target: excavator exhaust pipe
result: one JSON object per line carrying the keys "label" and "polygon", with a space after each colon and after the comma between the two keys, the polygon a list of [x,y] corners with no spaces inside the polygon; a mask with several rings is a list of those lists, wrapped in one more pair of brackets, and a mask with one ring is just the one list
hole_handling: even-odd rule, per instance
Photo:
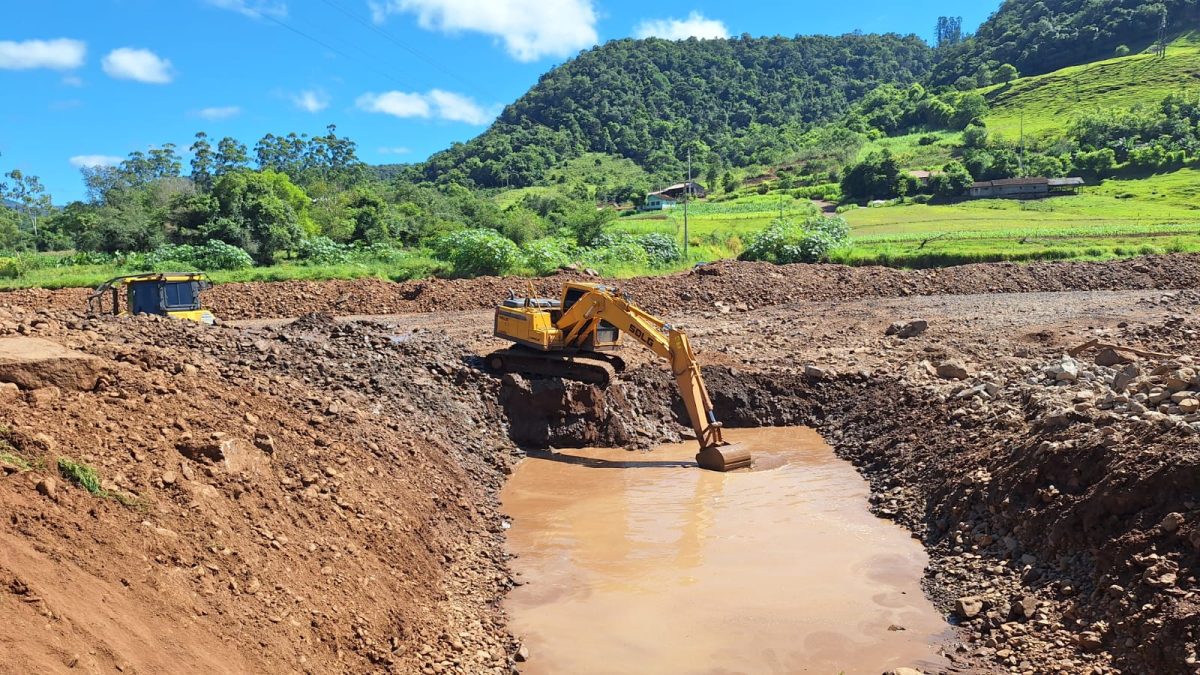
{"label": "excavator exhaust pipe", "polygon": [[752,463],[751,453],[746,447],[740,444],[729,444],[720,446],[713,446],[702,449],[696,456],[697,464],[703,469],[720,472],[727,472],[750,467]]}

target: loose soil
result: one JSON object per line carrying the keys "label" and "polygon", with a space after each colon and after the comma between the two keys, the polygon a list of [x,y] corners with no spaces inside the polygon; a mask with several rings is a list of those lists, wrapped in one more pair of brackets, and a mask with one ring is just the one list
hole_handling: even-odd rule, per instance
{"label": "loose soil", "polygon": [[[507,673],[539,658],[511,629],[501,603],[514,582],[505,553],[500,488],[526,450],[594,446],[643,448],[686,440],[681,409],[663,366],[628,346],[631,369],[608,389],[486,373],[480,355],[497,346],[486,307],[523,281],[488,280],[222,285],[209,295],[225,320],[290,316],[317,309],[334,314],[427,313],[346,321],[326,314],[213,328],[150,317],[91,319],[82,316],[82,291],[8,293],[0,297],[0,337],[35,337],[100,360],[93,387],[0,378],[0,622],[0,671],[212,672],[214,655],[232,671]],[[958,628],[943,652],[944,672],[1193,673],[1197,670],[1200,530],[1200,378],[1196,374],[1200,257],[1168,256],[1107,263],[972,266],[927,272],[726,263],[671,277],[620,282],[636,299],[690,331],[719,414],[729,427],[812,425],[870,481],[872,511],[911,530],[931,556],[923,580],[927,596]],[[1065,351],[1093,339],[1170,357],[1111,356],[1092,349],[1064,359]],[[95,468],[100,484],[90,493],[57,468],[61,457]],[[885,334],[891,323],[925,319],[929,329],[907,339]],[[548,293],[556,278],[536,281]]]}

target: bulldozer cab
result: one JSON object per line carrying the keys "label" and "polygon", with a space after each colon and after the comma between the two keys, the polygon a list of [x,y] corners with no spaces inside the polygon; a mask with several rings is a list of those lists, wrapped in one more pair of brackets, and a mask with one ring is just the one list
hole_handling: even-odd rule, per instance
{"label": "bulldozer cab", "polygon": [[[90,315],[105,314],[115,315],[152,314],[212,324],[216,318],[202,306],[200,293],[211,287],[211,283],[203,273],[154,273],[117,277],[101,284],[88,299],[88,310]],[[125,300],[123,309],[121,305],[122,294]],[[105,308],[106,301],[110,306]]]}

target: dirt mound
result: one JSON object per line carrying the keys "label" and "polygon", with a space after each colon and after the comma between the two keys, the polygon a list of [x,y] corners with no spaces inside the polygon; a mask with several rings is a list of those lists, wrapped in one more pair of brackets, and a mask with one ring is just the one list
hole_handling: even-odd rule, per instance
{"label": "dirt mound", "polygon": [[0,595],[0,618],[9,628],[0,639],[0,670],[56,671],[79,665],[89,670],[198,672],[214,670],[324,672],[509,672],[514,650],[494,603],[507,584],[494,494],[515,455],[489,387],[495,382],[465,364],[465,350],[434,333],[409,334],[395,340],[373,327],[331,325],[318,320],[283,330],[251,333],[150,318],[85,322],[66,315],[0,316],[0,332],[31,331],[91,355],[108,367],[92,391],[62,391],[36,402],[24,396],[0,400],[2,471],[0,477]]}
{"label": "dirt mound", "polygon": [[[792,303],[803,300],[838,301],[866,297],[1088,290],[1176,289],[1200,286],[1200,254],[1178,254],[1106,262],[1006,263],[981,264],[930,270],[907,271],[878,267],[859,268],[834,265],[786,265],[725,261],[669,276],[607,281],[631,293],[645,307],[661,313],[705,309],[727,311]],[[564,279],[597,281],[590,277],[565,272],[552,277],[536,279],[485,277],[466,280],[432,279],[397,283],[376,279],[345,281],[292,281],[219,284],[205,295],[205,301],[219,317],[230,319],[284,318],[315,312],[343,315],[393,314],[491,308],[511,290],[524,294],[531,283],[539,294],[556,296]],[[0,305],[34,309],[48,308],[82,312],[87,294],[83,288],[56,291],[26,290],[0,293]]]}

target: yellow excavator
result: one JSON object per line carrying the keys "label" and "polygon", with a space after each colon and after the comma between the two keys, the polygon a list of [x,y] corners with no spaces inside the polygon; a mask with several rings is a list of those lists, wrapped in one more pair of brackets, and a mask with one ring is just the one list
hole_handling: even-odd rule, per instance
{"label": "yellow excavator", "polygon": [[564,284],[561,299],[536,298],[531,285],[529,297],[518,297],[514,292],[495,309],[494,336],[516,343],[511,347],[494,352],[487,357],[488,366],[496,371],[546,375],[605,385],[625,366],[620,357],[609,353],[620,346],[622,333],[627,333],[655,353],[668,361],[700,446],[696,461],[702,468],[721,472],[750,467],[751,455],[744,447],[722,440],[722,424],[717,420],[697,362],[686,334],[635,305],[617,289],[600,284],[571,282]]}

